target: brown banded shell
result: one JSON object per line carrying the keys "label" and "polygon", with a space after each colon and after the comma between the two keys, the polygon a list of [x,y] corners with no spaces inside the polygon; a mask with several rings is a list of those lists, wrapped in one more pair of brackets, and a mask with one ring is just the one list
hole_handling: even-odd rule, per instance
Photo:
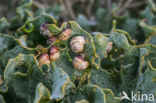
{"label": "brown banded shell", "polygon": [[54,61],[58,59],[60,57],[60,53],[58,47],[54,46],[53,45],[50,49],[50,60]]}
{"label": "brown banded shell", "polygon": [[73,61],[73,65],[75,69],[80,70],[84,70],[88,68],[89,64],[89,62],[85,60],[82,56],[78,55],[80,56],[76,56]]}
{"label": "brown banded shell", "polygon": [[71,29],[67,28],[69,29],[65,29],[61,34],[60,33],[59,40],[64,40],[62,41],[68,40],[69,36],[70,38],[71,33]]}
{"label": "brown banded shell", "polygon": [[38,62],[39,60],[39,66],[40,66],[44,64],[45,64],[49,65],[50,63],[49,55],[46,53],[44,54],[42,54],[39,59]]}
{"label": "brown banded shell", "polygon": [[84,46],[86,42],[85,43],[85,38],[82,36],[75,36],[77,37],[73,37],[70,42],[70,46],[72,51],[76,53],[79,53],[83,51],[84,50]]}

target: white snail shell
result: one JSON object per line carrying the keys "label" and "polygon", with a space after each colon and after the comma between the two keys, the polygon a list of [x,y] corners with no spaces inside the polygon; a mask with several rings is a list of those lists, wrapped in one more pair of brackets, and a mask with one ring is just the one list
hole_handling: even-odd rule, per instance
{"label": "white snail shell", "polygon": [[89,65],[88,61],[87,61],[81,56],[76,56],[73,61],[73,65],[75,69],[79,70],[83,70],[87,69]]}
{"label": "white snail shell", "polygon": [[86,42],[85,43],[85,38],[82,36],[75,36],[77,37],[73,37],[70,42],[70,46],[72,51],[76,53],[79,53],[83,51],[84,50],[84,46]]}

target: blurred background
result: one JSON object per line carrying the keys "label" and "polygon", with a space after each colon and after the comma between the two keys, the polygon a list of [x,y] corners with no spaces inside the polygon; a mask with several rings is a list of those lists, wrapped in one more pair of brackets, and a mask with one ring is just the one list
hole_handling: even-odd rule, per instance
{"label": "blurred background", "polygon": [[[78,22],[81,26],[89,32],[99,32],[108,33],[111,31],[112,27],[112,22],[114,19],[117,20],[117,28],[125,30],[130,33],[131,37],[136,40],[138,44],[140,44],[144,42],[146,37],[145,38],[144,32],[139,25],[140,21],[144,19],[148,25],[156,25],[156,7],[155,9],[156,0],[34,0],[32,4],[33,16],[35,16],[44,11],[54,16],[58,21],[58,25],[60,25],[65,21],[74,20]],[[10,23],[12,19],[17,13],[17,9],[16,9],[20,4],[20,0],[0,0],[0,17],[6,17],[6,18]],[[20,25],[8,28],[11,30],[17,30],[15,29],[22,25],[22,23],[21,23]],[[6,31],[3,32],[7,32],[7,29]]]}

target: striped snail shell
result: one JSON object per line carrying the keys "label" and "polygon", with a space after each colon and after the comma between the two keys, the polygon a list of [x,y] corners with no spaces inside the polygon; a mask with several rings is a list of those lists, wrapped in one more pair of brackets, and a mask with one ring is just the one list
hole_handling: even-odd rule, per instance
{"label": "striped snail shell", "polygon": [[88,68],[89,64],[89,62],[84,59],[81,55],[79,55],[75,57],[73,61],[73,65],[75,69],[80,70],[84,70]]}
{"label": "striped snail shell", "polygon": [[39,60],[39,66],[40,66],[44,64],[45,64],[49,65],[50,63],[49,55],[46,53],[44,54],[42,54],[39,59],[38,62]]}
{"label": "striped snail shell", "polygon": [[70,42],[70,46],[72,51],[76,53],[79,53],[83,51],[84,50],[84,46],[86,42],[85,43],[85,38],[82,36],[75,36],[77,37],[73,37]]}
{"label": "striped snail shell", "polygon": [[69,29],[65,29],[61,34],[60,33],[59,40],[64,40],[62,41],[68,40],[69,36],[70,38],[71,33],[71,29],[67,28]]}
{"label": "striped snail shell", "polygon": [[53,61],[57,60],[60,56],[60,53],[58,47],[54,46],[53,45],[50,49],[50,60]]}

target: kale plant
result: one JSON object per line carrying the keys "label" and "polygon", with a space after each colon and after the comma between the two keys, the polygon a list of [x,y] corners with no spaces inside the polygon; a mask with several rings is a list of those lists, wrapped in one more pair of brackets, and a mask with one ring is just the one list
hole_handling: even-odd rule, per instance
{"label": "kale plant", "polygon": [[[19,4],[13,17],[8,20],[3,16],[0,20],[0,95],[0,103],[155,103],[156,101],[156,5],[152,0],[148,0],[144,9],[140,11],[139,18],[133,18],[129,15],[125,15],[123,16],[115,14],[118,9],[114,7],[111,13],[106,13],[106,10],[102,8],[97,8],[96,2],[93,6],[97,9],[95,9],[96,22],[87,20],[86,16],[79,14],[75,20],[63,21],[62,23],[61,16],[62,8],[58,5],[53,6],[50,8],[43,8],[38,5],[34,5],[35,1],[29,0],[22,0]],[[154,94],[148,99],[144,97],[142,101],[138,99],[140,94]],[[136,96],[137,101],[132,101],[131,96],[132,91]],[[123,97],[127,94],[128,98]]]}

